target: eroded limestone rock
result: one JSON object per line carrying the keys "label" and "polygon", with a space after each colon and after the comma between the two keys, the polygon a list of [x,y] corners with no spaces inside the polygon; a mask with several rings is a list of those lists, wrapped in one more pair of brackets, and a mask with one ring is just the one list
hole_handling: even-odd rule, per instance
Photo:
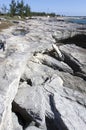
{"label": "eroded limestone rock", "polygon": [[85,56],[86,52],[86,49],[81,48],[75,45],[67,45],[69,44],[61,46],[60,45],[60,49],[64,56],[66,58],[64,59],[67,64],[70,64],[68,65],[72,67],[70,68],[74,68],[72,69],[74,70],[76,74],[85,79],[86,79],[86,54]]}
{"label": "eroded limestone rock", "polygon": [[34,126],[31,126],[26,129],[24,130],[42,130]]}
{"label": "eroded limestone rock", "polygon": [[[55,20],[43,18],[37,18],[35,19],[30,19],[26,21],[19,21],[18,25],[2,32],[1,37],[5,36],[7,48],[4,54],[0,53],[0,130],[13,130],[18,129],[13,127],[11,107],[12,103],[14,108],[12,108],[18,117],[18,119],[21,123],[22,127],[25,129],[40,129],[47,130],[45,129],[54,130],[77,130],[86,129],[86,82],[85,80],[86,76],[86,55],[85,57],[86,50],[81,48],[74,45],[63,45],[63,43],[57,42],[63,40],[66,38],[71,37],[78,34],[86,34],[86,29],[82,29],[82,25],[77,25],[70,23],[63,22],[65,20],[60,21],[56,19]],[[46,49],[50,50],[55,42],[59,45],[58,49],[60,49],[59,58],[61,53],[64,57],[64,61],[59,61],[58,57],[56,58],[49,53],[45,53]],[[21,35],[22,29],[25,29],[24,36]],[[13,32],[17,29],[21,29],[15,32]],[[20,127],[17,127],[21,129],[20,125],[16,125]],[[11,33],[17,34],[16,36]],[[53,53],[53,51],[50,52]],[[28,31],[29,28],[29,33]]]}
{"label": "eroded limestone rock", "polygon": [[19,124],[17,116],[16,117],[15,113],[12,113],[12,117],[13,125],[13,130],[23,130],[22,126]]}

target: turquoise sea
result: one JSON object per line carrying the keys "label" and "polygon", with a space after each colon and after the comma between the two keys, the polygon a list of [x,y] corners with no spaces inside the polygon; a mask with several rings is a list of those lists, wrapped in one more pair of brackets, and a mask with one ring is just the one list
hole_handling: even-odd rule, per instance
{"label": "turquoise sea", "polygon": [[68,22],[70,22],[80,24],[86,24],[86,19],[69,19]]}

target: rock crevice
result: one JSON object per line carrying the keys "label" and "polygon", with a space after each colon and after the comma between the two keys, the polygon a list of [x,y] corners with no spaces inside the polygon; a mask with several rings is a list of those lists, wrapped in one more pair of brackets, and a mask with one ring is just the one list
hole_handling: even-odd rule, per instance
{"label": "rock crevice", "polygon": [[15,25],[8,29],[3,31],[0,35],[0,39],[5,38],[7,46],[6,50],[3,53],[0,49],[0,130],[82,130],[80,129],[86,130],[86,70],[86,48],[85,44],[86,38],[85,39],[86,28],[82,29],[82,26],[71,23],[66,23],[65,20],[49,18],[42,17],[42,18],[37,17],[36,19],[31,19],[23,21],[16,21]]}

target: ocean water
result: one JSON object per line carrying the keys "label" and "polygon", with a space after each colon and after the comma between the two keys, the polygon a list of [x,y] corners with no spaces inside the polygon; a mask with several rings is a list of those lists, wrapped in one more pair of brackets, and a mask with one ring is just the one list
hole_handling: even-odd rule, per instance
{"label": "ocean water", "polygon": [[86,19],[69,19],[68,22],[70,22],[80,24],[86,24]]}

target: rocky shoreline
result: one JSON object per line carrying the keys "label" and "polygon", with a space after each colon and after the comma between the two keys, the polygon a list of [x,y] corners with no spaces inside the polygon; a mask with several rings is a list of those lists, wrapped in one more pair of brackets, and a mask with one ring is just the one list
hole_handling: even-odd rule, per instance
{"label": "rocky shoreline", "polygon": [[65,22],[64,18],[54,18],[36,17],[36,18],[23,21],[12,21],[15,25],[7,29],[0,33],[0,39],[5,39],[7,46],[5,53],[0,49],[0,130],[82,130],[86,130],[86,70],[86,25],[80,25],[72,23]]}

